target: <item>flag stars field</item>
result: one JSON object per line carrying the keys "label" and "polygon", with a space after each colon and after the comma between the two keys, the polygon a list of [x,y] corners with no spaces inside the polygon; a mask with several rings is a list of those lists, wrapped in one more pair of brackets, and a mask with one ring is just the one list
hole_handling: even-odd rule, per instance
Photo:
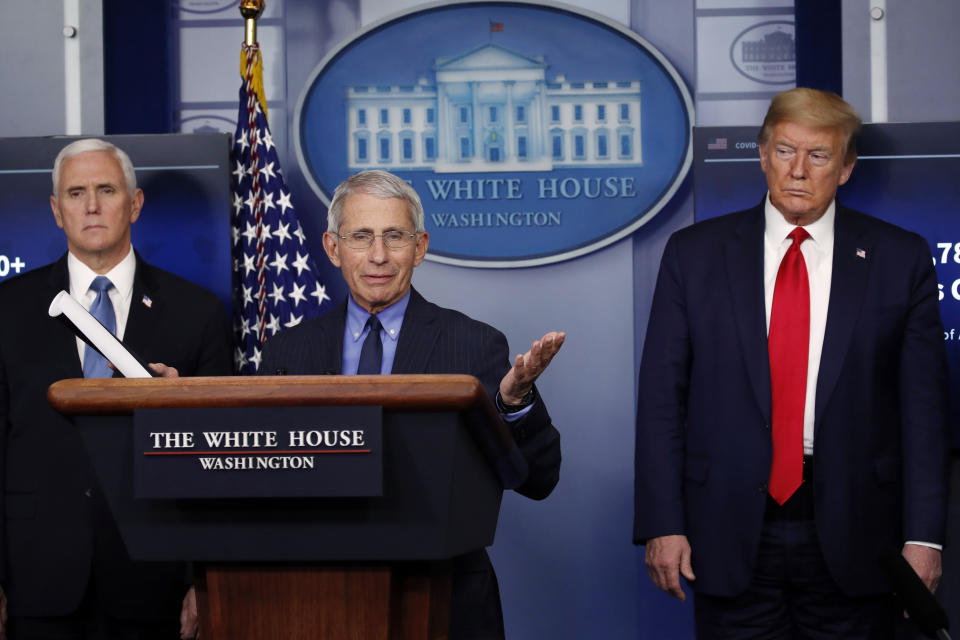
{"label": "flag stars field", "polygon": [[[235,337],[238,345],[235,355],[236,370],[241,374],[253,374],[259,369],[263,342],[284,327],[291,327],[326,310],[324,304],[331,300],[317,277],[317,270],[306,246],[306,238],[298,221],[264,109],[266,97],[255,92],[254,87],[262,87],[262,62],[258,45],[250,47],[243,45],[243,80],[240,88],[237,126],[233,143],[231,182],[233,215],[232,226],[235,291],[234,318]],[[297,256],[290,266],[289,256]]]}

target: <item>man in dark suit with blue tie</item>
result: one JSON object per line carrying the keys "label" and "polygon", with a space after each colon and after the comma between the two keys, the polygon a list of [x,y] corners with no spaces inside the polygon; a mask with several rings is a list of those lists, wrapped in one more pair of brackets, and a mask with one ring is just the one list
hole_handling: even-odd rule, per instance
{"label": "man in dark suit with blue tie", "polygon": [[230,349],[228,327],[221,303],[211,292],[147,263],[131,248],[131,226],[139,216],[145,199],[128,155],[111,143],[87,138],[63,147],[54,164],[51,206],[56,224],[64,230],[68,251],[58,261],[0,283],[0,478],[3,482],[0,537],[0,632],[15,640],[55,638],[79,640],[96,639],[159,640],[193,636],[196,628],[196,607],[192,589],[188,592],[186,567],[181,563],[137,563],[128,556],[73,423],[50,407],[46,396],[48,385],[65,378],[113,376],[103,357],[80,341],[65,324],[47,313],[53,297],[65,289],[148,363],[159,373],[189,375],[230,375]]}
{"label": "man in dark suit with blue tie", "polygon": [[[497,405],[529,467],[529,476],[516,491],[535,500],[547,497],[557,483],[561,459],[559,438],[534,383],[563,344],[565,333],[551,332],[534,342],[530,350],[510,361],[506,337],[493,327],[427,301],[411,286],[412,271],[423,261],[430,237],[424,228],[424,211],[418,195],[406,182],[389,172],[379,170],[356,173],[337,187],[328,211],[328,229],[322,240],[330,261],[340,269],[351,292],[345,301],[331,312],[273,336],[266,344],[260,369],[264,374],[360,374],[466,373],[478,378]],[[503,621],[496,578],[486,552],[481,550],[455,558],[453,565],[450,637],[454,640],[504,638]]]}
{"label": "man in dark suit with blue tie", "polygon": [[694,586],[697,638],[890,638],[899,615],[876,557],[885,549],[898,549],[932,591],[939,581],[945,521],[948,443],[945,414],[945,357],[936,278],[928,244],[919,236],[837,204],[836,190],[849,179],[856,159],[855,136],[861,122],[852,107],[835,94],[800,88],[779,94],[772,101],[759,136],[761,165],[769,190],[760,206],[690,226],[672,235],[664,251],[641,363],[637,428],[635,542],[646,545],[646,563],[653,582],[682,600],[681,574]]}

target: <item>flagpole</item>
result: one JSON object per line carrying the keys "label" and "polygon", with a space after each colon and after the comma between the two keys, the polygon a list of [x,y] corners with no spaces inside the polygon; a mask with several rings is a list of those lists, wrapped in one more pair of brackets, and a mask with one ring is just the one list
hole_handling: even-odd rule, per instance
{"label": "flagpole", "polygon": [[241,46],[240,67],[241,85],[238,92],[238,113],[230,159],[232,203],[231,223],[234,293],[235,367],[239,374],[255,374],[260,368],[263,346],[267,338],[306,319],[318,316],[325,310],[324,302],[331,300],[319,278],[316,265],[306,247],[306,238],[291,201],[291,194],[283,176],[277,148],[270,131],[263,80],[262,58],[256,32],[257,21],[264,11],[265,0],[241,0],[238,7],[245,22],[245,40]]}
{"label": "flagpole", "polygon": [[257,20],[263,13],[265,6],[265,0],[241,0],[239,8],[242,16],[245,20],[245,42],[247,46],[253,46],[257,41],[257,36],[256,32],[257,26]]}
{"label": "flagpole", "polygon": [[245,44],[243,48],[244,67],[242,72],[245,80],[248,128],[242,133],[247,136],[250,149],[250,173],[251,177],[250,196],[253,201],[252,211],[256,236],[256,261],[257,283],[255,298],[257,309],[256,321],[251,328],[261,346],[266,341],[267,303],[267,290],[266,286],[267,272],[263,215],[264,211],[262,183],[260,177],[261,164],[259,158],[260,132],[257,126],[256,102],[262,102],[264,115],[266,119],[266,99],[263,93],[261,59],[256,34],[257,20],[264,10],[265,0],[241,0],[239,9],[245,21]]}

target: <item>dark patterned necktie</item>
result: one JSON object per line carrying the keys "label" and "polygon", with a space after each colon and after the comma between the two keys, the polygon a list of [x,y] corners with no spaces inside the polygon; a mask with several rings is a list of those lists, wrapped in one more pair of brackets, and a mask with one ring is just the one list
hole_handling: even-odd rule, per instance
{"label": "dark patterned necktie", "polygon": [[382,365],[382,354],[383,348],[380,334],[381,324],[376,315],[371,315],[365,325],[369,328],[369,332],[363,344],[359,360],[357,374],[380,374]]}

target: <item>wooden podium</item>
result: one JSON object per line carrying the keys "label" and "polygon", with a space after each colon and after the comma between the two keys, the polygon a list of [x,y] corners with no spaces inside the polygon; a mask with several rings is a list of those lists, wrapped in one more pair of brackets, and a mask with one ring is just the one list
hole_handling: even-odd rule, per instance
{"label": "wooden podium", "polygon": [[[386,376],[313,376],[62,380],[49,387],[50,405],[74,419],[131,558],[150,561],[186,561],[194,563],[203,640],[232,640],[273,638],[441,639],[449,634],[451,557],[493,544],[502,490],[519,485],[526,475],[525,463],[478,379],[463,375],[394,375]],[[142,410],[171,409],[235,410],[239,408],[382,406],[382,495],[350,497],[192,498],[161,499],[136,497],[134,489],[134,457],[145,455],[134,446],[134,423]]]}

